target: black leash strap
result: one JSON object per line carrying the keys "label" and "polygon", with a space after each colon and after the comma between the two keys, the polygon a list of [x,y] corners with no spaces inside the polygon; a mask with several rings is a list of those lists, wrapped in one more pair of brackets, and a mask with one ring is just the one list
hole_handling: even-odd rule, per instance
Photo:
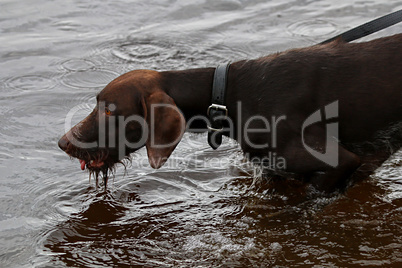
{"label": "black leash strap", "polygon": [[221,145],[222,141],[223,129],[223,122],[227,117],[228,111],[225,105],[225,96],[227,83],[227,79],[230,63],[226,63],[218,66],[215,70],[213,83],[212,94],[212,104],[208,108],[207,114],[211,123],[208,127],[208,143],[213,149],[217,149]]}
{"label": "black leash strap", "polygon": [[328,43],[335,40],[339,38],[346,42],[350,42],[354,40],[358,39],[376,32],[391,26],[402,21],[402,10],[397,11],[366,23],[350,30],[339,35],[324,41],[319,44],[323,44]]}

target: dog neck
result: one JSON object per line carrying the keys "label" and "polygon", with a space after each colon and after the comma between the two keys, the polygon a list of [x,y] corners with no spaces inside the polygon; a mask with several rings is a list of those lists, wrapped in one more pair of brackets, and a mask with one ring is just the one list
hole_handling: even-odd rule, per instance
{"label": "dog neck", "polygon": [[181,109],[185,116],[206,115],[206,113],[211,101],[211,94],[214,72],[215,68],[203,68],[201,69],[193,69],[177,71],[171,71],[161,72],[162,80],[162,85],[164,85],[164,90],[175,102],[177,106]]}
{"label": "dog neck", "polygon": [[[176,71],[165,71],[160,73],[161,77],[161,85],[163,85],[163,89],[174,101],[178,107],[183,113],[187,121],[195,116],[203,116],[207,117],[207,112],[208,108],[211,104],[212,96],[212,90],[215,68],[202,68],[198,69],[192,69]],[[233,73],[231,68],[228,75],[228,82],[226,92],[226,105],[229,111],[229,115],[235,124],[237,113],[237,95],[234,88],[236,73],[235,75],[236,69],[233,67]],[[191,128],[195,128],[199,130],[206,131],[207,127],[204,121],[198,120],[191,124],[189,132]]]}

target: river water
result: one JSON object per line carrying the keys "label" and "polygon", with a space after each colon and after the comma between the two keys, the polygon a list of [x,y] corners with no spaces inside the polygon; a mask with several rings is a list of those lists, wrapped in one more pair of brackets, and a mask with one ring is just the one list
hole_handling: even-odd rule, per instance
{"label": "river water", "polygon": [[[245,0],[199,0],[75,1],[1,0],[0,6],[0,267],[250,267],[329,266],[333,267],[380,266],[395,267],[402,264],[402,152],[397,153],[370,177],[350,187],[346,193],[327,197],[307,196],[302,185],[292,181],[273,181],[257,187],[253,182],[253,169],[243,159],[242,153],[234,141],[225,139],[222,147],[214,152],[207,144],[205,135],[187,134],[172,155],[173,164],[156,171],[147,165],[145,149],[133,155],[133,166],[117,168],[115,177],[110,180],[107,194],[96,189],[94,181],[89,181],[87,172],[80,171],[78,160],[71,160],[57,146],[57,141],[65,131],[65,117],[74,110],[73,122],[78,122],[94,107],[96,94],[112,79],[132,69],[147,69],[164,70],[214,66],[223,62],[256,57],[292,48],[312,45],[374,18],[402,8],[400,0],[318,1],[305,0],[273,1]],[[391,27],[363,40],[402,32],[402,24]]]}

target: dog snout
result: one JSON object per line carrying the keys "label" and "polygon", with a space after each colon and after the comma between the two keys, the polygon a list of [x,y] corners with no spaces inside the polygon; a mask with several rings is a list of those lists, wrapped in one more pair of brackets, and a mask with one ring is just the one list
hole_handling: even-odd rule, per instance
{"label": "dog snout", "polygon": [[70,141],[68,139],[66,135],[64,135],[58,142],[58,146],[64,151],[66,151],[70,144]]}

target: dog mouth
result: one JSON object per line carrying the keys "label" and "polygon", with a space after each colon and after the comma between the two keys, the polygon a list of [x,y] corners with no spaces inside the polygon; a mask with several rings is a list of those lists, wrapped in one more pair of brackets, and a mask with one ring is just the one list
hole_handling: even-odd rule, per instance
{"label": "dog mouth", "polygon": [[[95,179],[95,183],[97,190],[99,186],[103,185],[106,192],[109,175],[113,173],[114,171],[115,164],[120,161],[114,161],[112,157],[108,153],[103,151],[100,151],[94,155],[87,152],[86,154],[72,155],[70,153],[70,157],[74,157],[78,159],[82,171],[86,169],[89,171],[89,178],[91,179],[92,175]],[[99,184],[99,180],[100,176],[103,180],[103,184]]]}
{"label": "dog mouth", "polygon": [[85,170],[86,168],[89,170],[98,170],[107,169],[107,168],[104,161],[100,160],[91,160],[87,161],[82,159],[79,159],[80,164],[81,168],[81,170]]}
{"label": "dog mouth", "polygon": [[[73,143],[68,140],[66,136],[63,136],[59,141],[59,146],[71,159],[76,158],[79,162],[81,170],[87,170],[89,174],[89,178],[93,177],[95,178],[96,188],[103,185],[106,192],[108,179],[110,175],[114,175],[116,170],[116,164],[122,164],[126,169],[127,161],[131,161],[128,153],[122,157],[119,151],[112,148],[102,147],[82,148],[74,145]],[[103,184],[99,184],[99,178],[103,178]]]}
{"label": "dog mouth", "polygon": [[79,161],[79,163],[81,170],[87,170],[91,172],[99,173],[100,171],[105,172],[105,171],[113,169],[116,164],[121,162],[117,160],[107,151],[102,150],[97,152],[74,154],[70,154],[70,157],[77,158]]}
{"label": "dog mouth", "polygon": [[95,173],[96,174],[100,172],[105,172],[114,168],[115,164],[120,162],[110,150],[106,149],[98,148],[91,150],[84,150],[77,148],[71,146],[66,152],[71,158],[75,158],[79,160],[79,163],[81,170],[87,170],[91,173]]}

